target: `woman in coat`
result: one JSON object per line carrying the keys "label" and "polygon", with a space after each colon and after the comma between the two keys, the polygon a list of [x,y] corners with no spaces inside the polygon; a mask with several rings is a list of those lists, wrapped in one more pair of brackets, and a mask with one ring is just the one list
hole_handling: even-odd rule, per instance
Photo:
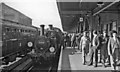
{"label": "woman in coat", "polygon": [[105,65],[105,61],[108,56],[108,49],[107,49],[109,37],[107,35],[106,31],[103,31],[103,36],[101,38],[101,55],[103,67],[107,67]]}

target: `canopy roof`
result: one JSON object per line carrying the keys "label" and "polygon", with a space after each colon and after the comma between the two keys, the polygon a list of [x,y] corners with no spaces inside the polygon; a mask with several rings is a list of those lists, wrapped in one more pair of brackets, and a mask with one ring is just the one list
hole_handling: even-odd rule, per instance
{"label": "canopy roof", "polygon": [[93,2],[90,2],[90,0],[58,0],[57,4],[58,6],[58,8],[60,15],[62,23],[63,30],[69,32],[75,32],[75,30],[78,25],[79,18],[80,16],[84,16],[89,15],[89,14],[94,16],[95,15],[96,15],[101,12],[118,12],[118,8],[120,8],[120,2],[115,2],[113,1],[117,1],[119,0],[114,0],[110,2],[110,0],[104,0],[107,2],[103,2],[102,6],[100,8],[98,5],[98,1],[95,1],[93,0]]}

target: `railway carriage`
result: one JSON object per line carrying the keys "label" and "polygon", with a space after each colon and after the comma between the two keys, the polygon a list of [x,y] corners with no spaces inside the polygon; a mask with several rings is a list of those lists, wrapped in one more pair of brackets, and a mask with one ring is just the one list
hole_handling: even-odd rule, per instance
{"label": "railway carriage", "polygon": [[31,26],[26,26],[14,23],[15,22],[11,22],[11,24],[8,20],[9,23],[5,23],[7,21],[5,21],[3,25],[2,26],[2,57],[4,57],[3,61],[7,62],[14,61],[18,55],[20,56],[24,55],[23,56],[27,54],[28,52],[29,51],[30,51],[33,45],[35,37],[37,34],[37,29],[35,27]]}
{"label": "railway carriage", "polygon": [[1,42],[0,49],[0,53],[2,53],[0,57],[0,59],[2,62],[2,64],[8,64],[10,62],[15,61],[17,56],[25,56],[27,53],[33,46],[34,39],[37,34],[37,27],[32,26],[32,19],[30,19],[30,18],[26,16],[14,9],[8,6],[3,3],[0,3],[0,31],[1,29],[0,36],[0,44]]}

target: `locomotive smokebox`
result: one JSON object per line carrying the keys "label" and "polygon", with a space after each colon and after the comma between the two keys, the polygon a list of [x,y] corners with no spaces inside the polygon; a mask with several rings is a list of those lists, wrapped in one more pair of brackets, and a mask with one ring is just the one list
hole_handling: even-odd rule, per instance
{"label": "locomotive smokebox", "polygon": [[40,29],[41,33],[40,31],[40,36],[43,36],[44,34],[44,29],[45,25],[40,25]]}
{"label": "locomotive smokebox", "polygon": [[53,30],[53,25],[51,23],[49,26],[50,31],[51,30]]}

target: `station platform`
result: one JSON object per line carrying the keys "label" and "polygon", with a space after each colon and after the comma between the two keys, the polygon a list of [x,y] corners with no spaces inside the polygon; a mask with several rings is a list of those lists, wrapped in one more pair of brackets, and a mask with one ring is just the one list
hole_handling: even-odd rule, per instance
{"label": "station platform", "polygon": [[61,50],[60,59],[59,60],[58,71],[61,72],[83,72],[81,71],[86,72],[102,72],[100,71],[105,72],[112,72],[113,68],[109,66],[104,68],[102,65],[102,63],[98,63],[98,67],[94,67],[92,64],[92,66],[84,65],[82,63],[82,55],[80,51],[79,51],[74,54],[71,53],[75,50],[70,47],[68,47],[66,48]]}

